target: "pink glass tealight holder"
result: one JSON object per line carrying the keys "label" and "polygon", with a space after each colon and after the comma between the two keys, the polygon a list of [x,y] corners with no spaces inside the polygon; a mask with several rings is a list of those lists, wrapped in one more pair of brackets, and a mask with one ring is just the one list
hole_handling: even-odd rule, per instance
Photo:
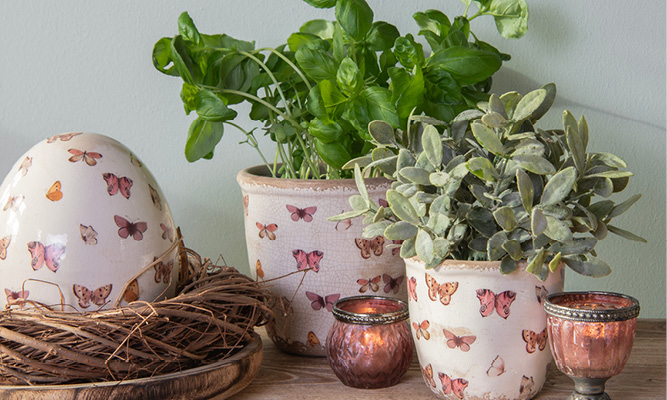
{"label": "pink glass tealight holder", "polygon": [[636,328],[636,320],[640,310],[639,302],[635,298],[621,294],[605,292],[565,292],[549,295],[544,303],[547,314],[548,337],[555,363],[559,370],[575,381],[575,390],[568,399],[573,400],[594,400],[611,399],[604,391],[605,382],[611,377],[621,373],[627,361],[633,345]]}
{"label": "pink glass tealight holder", "polygon": [[367,389],[388,387],[397,384],[408,369],[412,360],[413,348],[412,338],[408,322],[408,308],[405,302],[395,299],[377,296],[356,296],[341,299],[336,302],[332,311],[335,320],[327,338],[327,355],[332,369],[341,382],[348,386]]}

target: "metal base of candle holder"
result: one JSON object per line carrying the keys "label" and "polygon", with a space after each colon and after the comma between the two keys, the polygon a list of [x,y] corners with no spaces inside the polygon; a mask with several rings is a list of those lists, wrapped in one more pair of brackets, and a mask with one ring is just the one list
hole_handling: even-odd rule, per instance
{"label": "metal base of candle holder", "polygon": [[582,378],[569,376],[575,382],[575,390],[568,398],[568,400],[611,400],[608,394],[604,392],[605,383],[609,378]]}

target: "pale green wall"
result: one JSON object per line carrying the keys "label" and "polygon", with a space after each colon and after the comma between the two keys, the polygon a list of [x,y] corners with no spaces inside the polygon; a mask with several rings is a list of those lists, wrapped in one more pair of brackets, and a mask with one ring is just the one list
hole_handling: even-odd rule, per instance
{"label": "pale green wall", "polygon": [[[329,11],[314,10],[298,0],[264,1],[201,0],[195,1],[129,1],[99,2],[62,0],[55,2],[25,0],[18,2],[0,1],[0,177],[7,173],[15,160],[39,139],[60,132],[79,130],[99,132],[120,140],[141,156],[160,183],[189,246],[214,259],[221,252],[229,263],[247,272],[240,193],[235,181],[236,170],[259,162],[252,150],[236,145],[241,137],[235,132],[228,132],[213,161],[189,165],[183,158],[183,147],[190,118],[184,117],[179,97],[180,83],[154,71],[150,59],[152,46],[159,37],[175,35],[177,16],[187,9],[204,33],[227,33],[243,39],[255,39],[259,45],[278,45],[306,19],[333,17]],[[516,90],[525,92],[552,80],[557,83],[560,95],[545,126],[558,127],[562,109],[569,108],[575,115],[586,114],[591,130],[591,149],[623,155],[636,175],[621,200],[638,191],[645,195],[632,211],[618,220],[620,225],[649,239],[649,244],[643,245],[613,237],[599,245],[599,253],[615,270],[608,278],[592,280],[570,274],[567,278],[567,289],[606,289],[631,294],[641,299],[643,317],[665,317],[665,0],[652,0],[639,3],[626,1],[529,0],[531,15],[527,37],[510,42],[499,39],[490,21],[474,21],[480,36],[514,57],[497,76],[494,91]],[[458,0],[372,0],[376,17],[396,24],[403,33],[416,32],[411,13],[429,8],[439,8],[451,15],[463,10]],[[240,125],[252,126],[247,119],[239,118]]]}

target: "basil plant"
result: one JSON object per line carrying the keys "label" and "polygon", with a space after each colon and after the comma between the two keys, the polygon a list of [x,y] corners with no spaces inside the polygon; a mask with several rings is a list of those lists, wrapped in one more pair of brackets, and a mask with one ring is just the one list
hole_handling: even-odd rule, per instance
{"label": "basil plant", "polygon": [[[227,127],[233,127],[243,133],[244,141],[256,149],[273,175],[288,178],[344,178],[352,174],[340,168],[351,159],[363,156],[374,148],[367,127],[372,120],[383,120],[394,128],[406,129],[407,119],[413,109],[446,121],[482,100],[487,100],[492,76],[509,57],[475,35],[471,30],[470,21],[480,16],[493,17],[500,35],[507,38],[520,38],[527,30],[528,9],[525,0],[465,0],[465,14],[452,19],[438,10],[416,12],[413,17],[419,28],[418,34],[429,44],[430,52],[411,34],[401,35],[395,26],[385,21],[375,21],[373,12],[365,0],[304,0],[317,8],[335,8],[335,21],[313,20],[305,22],[278,47],[256,47],[254,42],[236,39],[224,34],[201,34],[188,14],[184,13],[178,18],[178,34],[160,39],[154,46],[152,57],[155,68],[166,75],[180,77],[183,81],[180,94],[186,114],[197,113],[186,136],[185,155],[189,162],[211,158]],[[249,117],[257,124],[251,130],[234,122],[237,116],[234,105],[247,102],[250,106]],[[262,132],[276,144],[275,157],[266,157],[258,147],[257,132]],[[478,12],[468,17],[471,4],[476,6]]]}
{"label": "basil plant", "polygon": [[[577,120],[568,110],[563,113],[563,130],[542,130],[535,123],[551,107],[556,95],[556,85],[550,84],[523,96],[515,92],[491,96],[488,102],[480,103],[477,109],[465,111],[448,123],[430,117],[411,116],[407,130],[396,130],[384,121],[373,121],[368,128],[376,146],[371,155],[350,161],[360,193],[349,198],[353,211],[330,218],[334,220],[364,216],[364,236],[368,238],[383,235],[389,240],[402,241],[400,252],[402,258],[419,256],[430,269],[447,259],[501,261],[501,272],[507,274],[515,270],[520,259],[527,261],[527,270],[543,280],[562,262],[577,272],[589,276],[605,276],[611,271],[607,263],[596,257],[595,245],[610,232],[631,240],[646,242],[643,238],[613,225],[612,220],[629,209],[642,195],[637,194],[618,204],[608,197],[625,189],[632,173],[625,170],[627,163],[615,154],[588,152],[589,130],[584,116]],[[367,194],[361,168],[378,170],[394,182],[386,193],[387,207],[376,205]]]}

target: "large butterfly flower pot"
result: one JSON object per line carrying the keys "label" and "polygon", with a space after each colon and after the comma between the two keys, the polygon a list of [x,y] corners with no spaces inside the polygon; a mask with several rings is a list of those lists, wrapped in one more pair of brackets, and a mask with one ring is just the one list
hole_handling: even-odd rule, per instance
{"label": "large butterfly flower pot", "polygon": [[[263,165],[242,170],[237,178],[243,193],[246,241],[251,273],[257,280],[271,280],[270,287],[277,299],[272,306],[276,320],[266,328],[270,336],[280,350],[301,355],[325,356],[325,340],[334,320],[331,311],[334,302],[340,298],[362,293],[407,299],[404,264],[396,249],[385,247],[389,244],[382,236],[369,241],[362,238],[363,225],[360,219],[337,222],[328,221],[327,217],[351,210],[347,199],[358,192],[354,180],[300,180],[271,178]],[[381,177],[366,180],[370,196],[377,201],[391,185]]]}
{"label": "large butterfly flower pot", "polygon": [[563,268],[561,267],[544,282],[524,270],[525,263],[507,276],[499,272],[500,262],[484,262],[447,260],[436,268],[428,270],[419,258],[405,259],[409,297],[409,309],[413,336],[426,385],[441,399],[529,399],[535,396],[545,383],[548,366],[552,359],[547,341],[546,316],[543,306],[545,296],[549,293],[561,291],[563,287]]}

